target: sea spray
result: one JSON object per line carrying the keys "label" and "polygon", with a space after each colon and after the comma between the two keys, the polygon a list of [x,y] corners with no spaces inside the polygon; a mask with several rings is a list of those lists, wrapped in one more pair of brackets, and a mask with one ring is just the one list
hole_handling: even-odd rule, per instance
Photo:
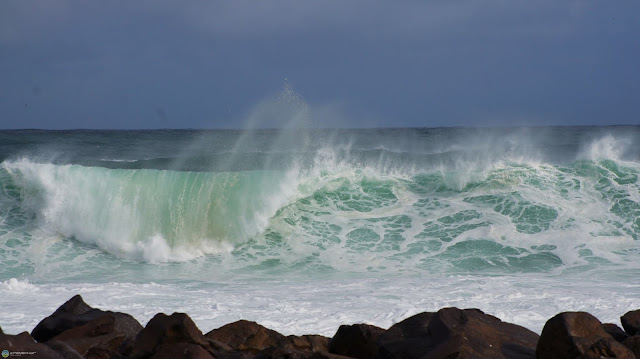
{"label": "sea spray", "polygon": [[283,130],[139,131],[11,132],[20,149],[3,153],[0,176],[0,305],[4,310],[2,330],[16,332],[31,328],[73,294],[80,293],[97,306],[129,312],[145,323],[154,312],[188,311],[205,330],[242,318],[259,321],[285,333],[319,332],[331,336],[339,324],[364,321],[386,327],[412,314],[448,306],[475,307],[538,331],[549,317],[563,310],[588,310],[607,322],[640,305],[640,252],[637,239],[640,232],[640,131],[637,127],[535,129],[391,129],[327,130],[292,128]]}

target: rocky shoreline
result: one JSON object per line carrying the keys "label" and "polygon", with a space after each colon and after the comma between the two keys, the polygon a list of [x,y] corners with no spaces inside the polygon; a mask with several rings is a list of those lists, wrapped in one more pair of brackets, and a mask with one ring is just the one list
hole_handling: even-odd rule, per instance
{"label": "rocky shoreline", "polygon": [[504,322],[477,309],[444,308],[434,313],[428,312],[420,313],[395,324],[387,329],[365,324],[342,325],[332,338],[316,335],[286,336],[253,322],[242,320],[228,324],[204,334],[196,326],[189,316],[183,313],[157,314],[144,327],[129,314],[92,308],[78,294],[61,306],[50,316],[42,320],[31,333],[25,332],[16,335],[4,334],[0,328],[0,350],[3,358],[12,357],[64,359],[141,359],[145,358],[236,359],[285,359],[364,358],[387,359],[442,358],[640,358],[640,309],[626,313],[621,318],[622,328],[612,323],[603,323],[587,312],[563,312],[547,321],[540,335],[518,325]]}

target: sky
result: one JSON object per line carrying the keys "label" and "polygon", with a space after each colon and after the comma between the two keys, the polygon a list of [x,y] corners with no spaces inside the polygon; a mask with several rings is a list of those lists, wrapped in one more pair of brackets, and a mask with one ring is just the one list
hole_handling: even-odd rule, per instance
{"label": "sky", "polygon": [[0,128],[95,129],[206,128],[278,127],[289,122],[282,119],[292,113],[281,107],[303,106],[308,127],[406,127],[584,125],[640,124],[640,2],[636,0],[445,0],[423,1],[338,0],[254,0],[214,1],[122,0],[100,1],[62,0],[0,0]]}

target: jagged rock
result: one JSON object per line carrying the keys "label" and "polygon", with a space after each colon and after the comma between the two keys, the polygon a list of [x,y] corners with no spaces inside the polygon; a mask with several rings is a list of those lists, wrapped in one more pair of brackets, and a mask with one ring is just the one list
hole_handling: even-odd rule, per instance
{"label": "jagged rock", "polygon": [[640,309],[638,310],[628,312],[621,317],[621,322],[624,329],[627,333],[631,336],[638,334],[640,334]]}
{"label": "jagged rock", "polygon": [[636,336],[631,336],[625,339],[623,343],[623,345],[629,349],[636,357],[636,358],[640,358],[640,335],[634,335]]}
{"label": "jagged rock", "polygon": [[[379,340],[380,348],[376,357],[381,358],[486,358],[531,358],[535,356],[535,348],[538,335],[527,329],[514,324],[504,322],[477,309],[444,308],[434,314],[428,313],[412,317],[411,321],[394,329],[394,333],[402,333],[395,340],[390,341],[391,335],[383,334]],[[408,339],[403,342],[402,336]]]}
{"label": "jagged rock", "polygon": [[364,324],[356,324],[352,325],[341,325],[338,330],[328,344],[328,349],[330,353],[337,354],[360,359],[365,359],[372,358],[378,350],[377,340],[385,330],[375,326]]}
{"label": "jagged rock", "polygon": [[256,353],[269,347],[278,346],[285,342],[286,337],[276,331],[266,328],[255,322],[244,320],[239,320],[208,332],[205,337],[225,344],[235,350],[246,351]]}
{"label": "jagged rock", "polygon": [[602,325],[602,328],[617,341],[622,343],[625,339],[629,337],[629,335],[621,328],[615,324],[611,323],[606,323]]}
{"label": "jagged rock", "polygon": [[604,330],[600,321],[589,313],[583,312],[565,312],[557,315],[547,321],[544,327],[537,346],[536,355],[538,359],[552,359],[557,358],[561,359],[578,358],[607,358],[630,359],[635,358],[631,351],[612,337]]}
{"label": "jagged rock", "polygon": [[159,313],[152,318],[144,329],[139,333],[134,342],[130,357],[133,359],[147,357],[156,354],[160,354],[159,349],[162,345],[182,343],[199,345],[213,356],[215,357],[219,354],[230,349],[228,346],[205,337],[188,315],[183,313],[173,313],[170,317],[163,313]]}
{"label": "jagged rock", "polygon": [[379,336],[378,343],[378,352],[375,358],[409,358],[418,357],[426,351],[424,338],[429,336],[428,326],[435,313],[425,312],[415,315],[395,324]]}
{"label": "jagged rock", "polygon": [[109,321],[113,323],[112,327],[114,332],[127,338],[134,338],[143,327],[130,314],[95,309],[86,304],[80,295],[76,295],[69,300],[60,307],[50,316],[42,320],[32,331],[32,335],[38,342],[45,342],[57,336],[67,330],[86,325],[88,323],[103,317],[110,317]]}
{"label": "jagged rock", "polygon": [[31,359],[64,359],[64,357],[46,345],[41,343],[37,343],[31,335],[27,332],[23,332],[17,335],[12,335],[1,333],[0,336],[0,350],[6,350],[10,353],[15,352],[33,353],[26,355],[22,355],[22,357],[27,357]]}

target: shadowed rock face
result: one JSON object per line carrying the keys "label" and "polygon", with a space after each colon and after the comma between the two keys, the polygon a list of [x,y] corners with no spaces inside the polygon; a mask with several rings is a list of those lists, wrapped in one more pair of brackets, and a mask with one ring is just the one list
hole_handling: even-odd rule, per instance
{"label": "shadowed rock face", "polygon": [[622,342],[627,338],[630,336],[618,326],[616,324],[610,323],[606,323],[602,325],[603,330],[613,337],[616,341],[621,342]]}
{"label": "shadowed rock face", "polygon": [[104,356],[108,357],[115,354],[126,354],[119,351],[123,342],[134,339],[142,327],[138,321],[128,314],[108,311],[92,308],[84,302],[81,296],[76,295],[57,309],[53,314],[40,322],[32,332],[34,339],[47,344],[50,348],[56,348],[68,358],[80,356],[87,357],[91,356],[95,357]]}
{"label": "shadowed rock face", "polygon": [[269,347],[273,346],[277,346],[284,342],[286,337],[275,331],[266,328],[254,322],[243,320],[225,325],[206,334],[205,337],[225,344],[232,348],[243,351],[248,351],[256,353]]}
{"label": "shadowed rock face", "polygon": [[637,310],[628,312],[621,317],[621,323],[624,329],[629,335],[633,335],[640,334],[640,310]]}
{"label": "shadowed rock face", "polygon": [[635,358],[631,351],[618,342],[605,331],[600,321],[587,312],[565,312],[555,316],[546,322],[537,346],[536,354],[538,359],[571,358],[626,358],[631,359]]}
{"label": "shadowed rock face", "polygon": [[377,340],[385,330],[375,326],[364,324],[356,324],[352,325],[341,325],[333,338],[329,342],[328,348],[330,353],[342,355],[360,359],[365,359],[372,358],[378,350]]}
{"label": "shadowed rock face", "polygon": [[629,349],[636,357],[636,358],[640,358],[640,335],[635,335],[627,338],[623,341],[623,345]]}
{"label": "shadowed rock face", "polygon": [[476,309],[443,308],[435,314],[429,313],[424,313],[408,319],[408,323],[398,323],[379,338],[380,349],[376,358],[392,359],[409,358],[530,358],[535,357],[535,351],[538,335],[525,328],[512,324],[503,322],[496,318]]}
{"label": "shadowed rock face", "polygon": [[25,331],[17,335],[11,335],[0,333],[0,350],[6,350],[10,352],[22,352],[35,353],[33,354],[22,356],[34,359],[63,359],[63,356],[46,345],[41,343],[37,343],[31,335]]}
{"label": "shadowed rock face", "polygon": [[[60,307],[50,316],[41,321],[32,331],[32,335],[38,342],[45,342],[70,329],[80,327],[97,320],[93,326],[94,330],[106,330],[104,323],[109,322],[110,330],[128,338],[134,338],[137,334],[143,328],[138,321],[128,314],[95,309],[86,304],[80,295],[76,295]],[[98,327],[103,329],[96,329]]]}
{"label": "shadowed rock face", "polygon": [[191,344],[199,346],[214,356],[214,357],[230,348],[222,344],[206,338],[187,314],[181,313],[173,313],[170,317],[163,313],[159,313],[151,319],[145,328],[138,334],[133,345],[130,357],[133,359],[140,358],[145,358],[154,355],[161,355],[159,348],[164,345],[181,344]]}
{"label": "shadowed rock face", "polygon": [[424,312],[413,316],[395,324],[379,336],[378,343],[378,351],[375,357],[380,359],[403,358],[414,358],[429,350],[430,344],[424,340],[430,336],[428,328],[429,324],[435,313]]}

